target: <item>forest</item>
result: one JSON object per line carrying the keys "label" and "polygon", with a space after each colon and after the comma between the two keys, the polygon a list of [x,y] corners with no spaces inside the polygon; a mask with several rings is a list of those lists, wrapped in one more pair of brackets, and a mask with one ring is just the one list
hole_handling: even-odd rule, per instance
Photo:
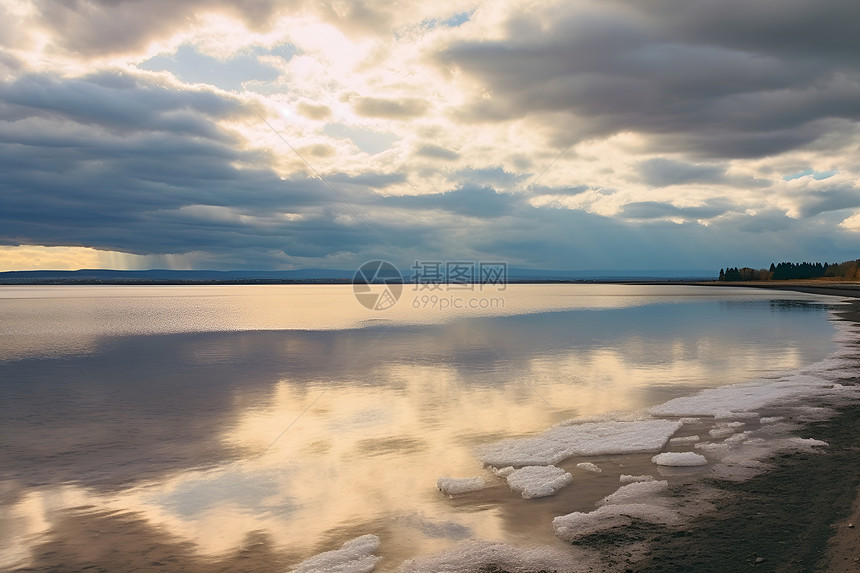
{"label": "forest", "polygon": [[720,269],[718,281],[763,281],[831,278],[845,280],[860,280],[860,259],[836,264],[803,262],[801,263],[781,262],[777,264],[771,263],[769,269],[755,269],[747,267],[731,267],[724,269]]}

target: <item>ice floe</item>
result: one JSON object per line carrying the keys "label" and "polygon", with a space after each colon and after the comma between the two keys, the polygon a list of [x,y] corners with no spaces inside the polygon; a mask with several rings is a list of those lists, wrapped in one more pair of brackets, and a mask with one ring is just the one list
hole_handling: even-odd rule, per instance
{"label": "ice floe", "polygon": [[497,476],[503,478],[507,478],[507,476],[517,469],[512,466],[508,466],[503,468],[491,468],[493,473]]}
{"label": "ice floe", "polygon": [[605,505],[591,512],[575,512],[554,518],[552,524],[555,535],[562,541],[573,542],[583,537],[612,528],[629,526],[635,518],[652,523],[669,525],[677,522],[679,518],[676,512],[668,508],[651,504],[638,503],[632,504]]}
{"label": "ice floe", "polygon": [[706,465],[708,460],[703,456],[694,452],[666,452],[657,455],[652,458],[652,462],[661,466],[684,467]]}
{"label": "ice floe", "polygon": [[510,473],[507,477],[507,482],[511,489],[519,493],[525,499],[550,496],[569,484],[573,481],[573,477],[563,469],[555,466],[527,466]]}
{"label": "ice floe", "polygon": [[627,484],[622,486],[613,493],[601,499],[596,505],[600,506],[614,504],[623,504],[630,503],[662,493],[668,490],[668,482],[664,480],[658,481],[651,480],[649,481],[639,481]]}
{"label": "ice floe", "polygon": [[827,442],[819,440],[812,438],[807,438],[793,437],[788,439],[789,442],[802,446],[812,447],[817,446],[830,446]]}
{"label": "ice floe", "polygon": [[650,420],[627,422],[608,422],[586,423],[578,425],[553,427],[537,437],[504,440],[478,449],[478,456],[484,463],[495,467],[541,465],[553,465],[575,455],[601,455],[659,451],[682,425],[679,421],[654,419]]}
{"label": "ice floe", "polygon": [[727,426],[722,426],[718,425],[718,426],[708,431],[709,437],[718,439],[733,435],[735,433],[735,429],[731,427]]}
{"label": "ice floe", "polygon": [[478,491],[486,488],[488,483],[481,477],[464,478],[444,477],[440,477],[437,481],[437,487],[444,495],[454,495]]}
{"label": "ice floe", "polygon": [[690,435],[692,436],[687,436],[672,438],[669,441],[670,444],[677,444],[694,443],[700,441],[700,437],[697,435]]}
{"label": "ice floe", "polygon": [[621,474],[619,477],[619,481],[622,483],[647,482],[654,481],[655,478],[651,475],[639,475]]}
{"label": "ice floe", "polygon": [[704,390],[691,396],[676,398],[665,403],[651,408],[649,412],[654,415],[684,416],[689,415],[704,416],[708,415],[720,417],[727,416],[735,416],[740,412],[750,412],[775,403],[802,396],[812,396],[832,393],[833,383],[816,376],[800,374],[777,380],[761,380],[749,383],[726,386]]}
{"label": "ice floe", "polygon": [[367,534],[344,543],[340,549],[321,553],[302,562],[293,569],[293,573],[370,573],[381,558],[372,554],[380,548],[380,539],[375,535]]}
{"label": "ice floe", "polygon": [[597,563],[590,562],[585,555],[575,553],[574,547],[564,550],[553,547],[543,547],[523,548],[503,543],[484,541],[467,541],[436,555],[408,560],[400,568],[401,573],[472,573],[476,571],[499,570],[514,573],[532,573],[540,570],[563,572],[588,570]]}
{"label": "ice floe", "polygon": [[577,468],[596,473],[601,473],[603,470],[596,465],[590,462],[581,462],[576,465]]}

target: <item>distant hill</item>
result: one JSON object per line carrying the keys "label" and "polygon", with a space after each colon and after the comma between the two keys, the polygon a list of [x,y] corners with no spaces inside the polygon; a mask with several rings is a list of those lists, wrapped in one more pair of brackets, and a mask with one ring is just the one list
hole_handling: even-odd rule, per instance
{"label": "distant hill", "polygon": [[[98,269],[69,271],[14,271],[0,272],[0,284],[224,284],[342,283],[352,281],[356,270],[310,269],[271,271],[248,271],[168,270],[158,269],[133,271]],[[665,280],[711,280],[715,278],[712,271],[698,270],[689,271],[667,270],[634,271],[602,270],[567,271],[517,268],[508,268],[508,282],[634,281]],[[411,268],[401,269],[405,283],[411,280]]]}

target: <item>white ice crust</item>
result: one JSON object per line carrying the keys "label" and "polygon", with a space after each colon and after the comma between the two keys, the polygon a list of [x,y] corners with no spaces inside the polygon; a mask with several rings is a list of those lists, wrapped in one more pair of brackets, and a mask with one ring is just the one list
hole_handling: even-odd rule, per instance
{"label": "white ice crust", "polygon": [[565,551],[555,547],[540,547],[528,548],[518,547],[503,543],[473,540],[462,543],[440,554],[409,560],[400,567],[400,573],[472,573],[484,569],[490,564],[512,573],[531,573],[542,570],[564,572],[575,570],[580,571],[586,569],[590,563],[572,563],[570,550]]}
{"label": "white ice crust", "polygon": [[658,481],[650,480],[652,481],[638,481],[621,486],[618,490],[597,502],[597,506],[632,503],[664,492],[668,490],[668,482],[664,480]]}
{"label": "white ice crust", "polygon": [[840,389],[831,381],[818,376],[811,376],[807,374],[798,374],[779,380],[761,380],[749,383],[726,386],[704,390],[691,396],[676,398],[660,405],[650,408],[649,412],[653,415],[684,416],[714,416],[718,418],[737,417],[737,413],[752,412],[766,406],[801,396],[824,396],[838,393]]}
{"label": "white ice crust", "polygon": [[697,435],[690,435],[692,436],[687,436],[672,438],[669,441],[670,444],[677,444],[694,443],[700,441],[700,437]]}
{"label": "white ice crust", "polygon": [[621,474],[618,480],[622,483],[647,482],[654,481],[655,478],[651,475],[639,475]]}
{"label": "white ice crust", "polygon": [[381,558],[372,554],[379,549],[380,543],[378,536],[367,534],[344,543],[340,549],[321,553],[302,562],[293,569],[293,573],[370,573]]}
{"label": "white ice crust", "polygon": [[653,457],[652,462],[660,466],[666,466],[681,467],[707,465],[707,459],[703,456],[694,452],[664,452]]}
{"label": "white ice crust", "polygon": [[608,422],[586,423],[578,425],[554,427],[537,437],[505,440],[480,448],[478,452],[479,458],[486,464],[497,467],[514,466],[553,465],[573,456],[618,454],[659,451],[682,425],[679,421],[657,419],[651,420],[624,422]]}
{"label": "white ice crust", "polygon": [[445,477],[440,477],[437,481],[437,487],[444,495],[454,495],[478,491],[486,488],[487,484],[482,477],[463,478]]}
{"label": "white ice crust", "polygon": [[512,490],[520,493],[525,499],[550,496],[571,483],[573,479],[571,475],[563,469],[555,466],[527,466],[510,473],[507,477],[507,481]]}

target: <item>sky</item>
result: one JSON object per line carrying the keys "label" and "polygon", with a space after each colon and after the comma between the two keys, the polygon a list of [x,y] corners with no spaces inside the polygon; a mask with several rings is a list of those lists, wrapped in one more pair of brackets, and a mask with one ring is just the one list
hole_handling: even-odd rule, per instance
{"label": "sky", "polygon": [[860,4],[854,0],[578,0],[574,1],[370,0],[363,1],[249,0],[0,0],[0,270],[103,268],[236,269],[354,268],[368,260],[384,259],[406,267],[417,261],[503,261],[518,267],[567,270],[704,269],[807,260],[838,262],[860,257]]}

